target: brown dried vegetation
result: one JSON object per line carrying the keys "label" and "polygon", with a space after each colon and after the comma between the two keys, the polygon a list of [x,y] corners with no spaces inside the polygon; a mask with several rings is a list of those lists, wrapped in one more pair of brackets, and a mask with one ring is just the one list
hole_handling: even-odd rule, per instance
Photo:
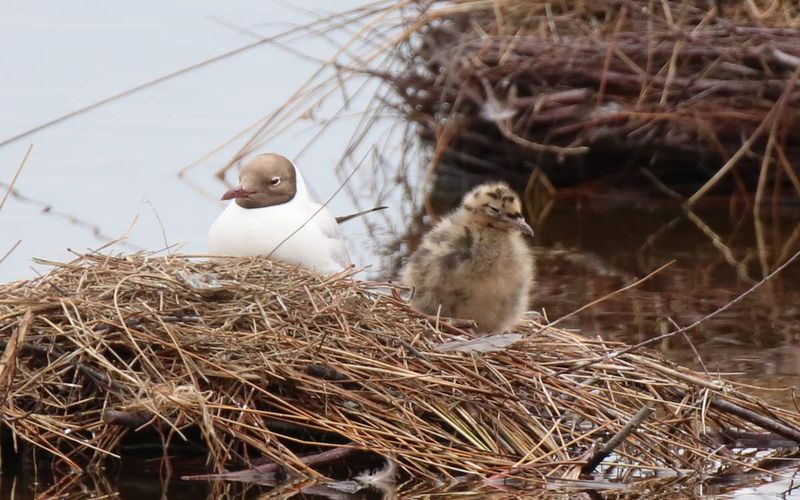
{"label": "brown dried vegetation", "polygon": [[396,89],[402,113],[417,123],[419,136],[434,147],[437,173],[458,177],[465,174],[493,175],[522,185],[536,166],[557,186],[613,175],[616,179],[636,177],[663,190],[689,187],[693,202],[712,187],[755,192],[759,177],[800,190],[795,166],[800,156],[800,88],[796,77],[800,67],[800,9],[791,1],[665,1],[629,0],[605,1],[475,1],[418,3],[419,17],[408,16],[406,44],[396,51],[403,64],[389,72],[376,72]]}
{"label": "brown dried vegetation", "polygon": [[0,416],[18,442],[27,442],[76,467],[88,467],[118,455],[121,437],[139,427],[161,434],[165,442],[182,440],[190,429],[199,430],[212,469],[246,467],[266,458],[296,472],[313,474],[298,456],[299,451],[349,447],[381,453],[415,477],[438,479],[469,475],[487,479],[514,476],[536,481],[552,478],[577,478],[614,434],[621,440],[595,472],[623,481],[670,471],[720,473],[753,470],[775,451],[759,455],[736,448],[729,439],[764,437],[765,430],[800,442],[800,416],[738,392],[731,384],[677,367],[645,350],[618,353],[625,346],[546,326],[529,317],[518,330],[520,340],[491,352],[444,351],[436,348],[458,336],[458,326],[417,315],[389,284],[363,282],[346,275],[328,278],[260,259],[235,259],[211,262],[182,257],[84,255],[34,281],[5,284],[0,289]]}

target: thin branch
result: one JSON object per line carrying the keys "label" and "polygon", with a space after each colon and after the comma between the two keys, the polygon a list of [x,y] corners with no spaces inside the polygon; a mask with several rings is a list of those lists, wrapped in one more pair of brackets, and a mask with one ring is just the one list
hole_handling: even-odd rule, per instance
{"label": "thin branch", "polygon": [[[250,482],[256,482],[273,479],[283,469],[284,465],[276,462],[255,466],[249,469],[238,471],[219,474],[194,475],[181,477],[182,480],[201,480],[205,481],[214,480],[228,480]],[[349,445],[335,448],[315,454],[299,457],[301,462],[308,467],[321,465],[344,459],[356,452],[360,449]]]}
{"label": "thin branch", "polygon": [[775,420],[747,409],[718,397],[714,397],[710,399],[709,404],[714,407],[727,413],[733,414],[758,426],[793,441],[800,445],[800,430],[788,426]]}
{"label": "thin branch", "polygon": [[0,203],[0,208],[1,210],[6,201],[14,189],[14,186],[32,150],[33,144],[30,144],[24,156],[17,169],[13,178],[9,184],[3,197]]}
{"label": "thin branch", "polygon": [[653,413],[654,409],[648,406],[645,406],[635,413],[625,426],[619,431],[604,445],[595,452],[581,469],[581,474],[591,474],[598,465],[606,458],[633,432],[640,426],[649,415]]}
{"label": "thin branch", "polygon": [[12,246],[0,259],[0,264],[6,260],[14,251],[21,243],[22,241],[21,239],[12,245]]}

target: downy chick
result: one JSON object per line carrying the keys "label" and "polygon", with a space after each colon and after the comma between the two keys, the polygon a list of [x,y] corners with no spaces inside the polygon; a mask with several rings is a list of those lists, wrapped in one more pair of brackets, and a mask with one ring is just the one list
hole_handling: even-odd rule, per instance
{"label": "downy chick", "polygon": [[402,272],[402,282],[414,289],[411,304],[425,313],[475,321],[479,333],[499,333],[513,327],[527,310],[533,270],[532,255],[521,235],[533,236],[533,231],[521,215],[521,203],[516,193],[506,183],[486,183],[475,188],[465,195],[460,206],[453,212],[444,218],[426,235]]}

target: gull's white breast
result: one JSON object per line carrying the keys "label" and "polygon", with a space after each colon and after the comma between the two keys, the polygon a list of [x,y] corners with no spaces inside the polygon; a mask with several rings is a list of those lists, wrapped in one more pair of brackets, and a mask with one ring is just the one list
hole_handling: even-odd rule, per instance
{"label": "gull's white breast", "polygon": [[262,208],[246,209],[231,201],[209,230],[209,251],[216,255],[245,256],[267,256],[271,259],[310,268],[325,274],[339,272],[350,263],[339,225],[328,209],[299,196],[286,203]]}

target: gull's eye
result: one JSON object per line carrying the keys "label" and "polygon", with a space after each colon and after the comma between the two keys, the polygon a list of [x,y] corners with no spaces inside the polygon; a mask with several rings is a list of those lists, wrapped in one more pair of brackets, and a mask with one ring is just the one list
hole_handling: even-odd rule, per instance
{"label": "gull's eye", "polygon": [[497,208],[493,206],[487,204],[486,207],[491,214],[499,214],[500,212],[501,211]]}
{"label": "gull's eye", "polygon": [[270,185],[273,187],[277,187],[281,182],[282,181],[281,177],[277,176],[273,177],[272,177],[270,181]]}

